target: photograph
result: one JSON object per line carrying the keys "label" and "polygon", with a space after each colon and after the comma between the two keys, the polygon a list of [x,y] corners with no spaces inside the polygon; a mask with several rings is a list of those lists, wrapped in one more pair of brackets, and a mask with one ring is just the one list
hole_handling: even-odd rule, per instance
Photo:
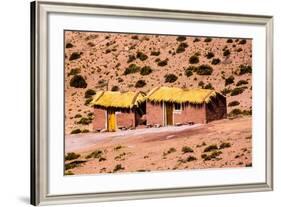
{"label": "photograph", "polygon": [[252,38],[178,35],[125,33],[94,31],[64,30],[64,37],[64,153],[64,175],[73,175],[162,171],[252,167]]}

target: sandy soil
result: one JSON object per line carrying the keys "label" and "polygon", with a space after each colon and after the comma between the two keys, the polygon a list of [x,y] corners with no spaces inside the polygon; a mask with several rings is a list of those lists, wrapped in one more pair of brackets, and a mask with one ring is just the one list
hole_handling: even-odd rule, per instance
{"label": "sandy soil", "polygon": [[[66,147],[73,149],[77,149],[72,151],[81,156],[75,160],[66,161],[66,164],[84,161],[73,168],[66,171],[75,174],[109,173],[128,172],[137,172],[163,170],[198,169],[206,168],[239,167],[247,166],[248,167],[252,166],[252,120],[251,115],[230,120],[228,119],[215,121],[205,125],[198,125],[190,127],[179,127],[177,131],[173,127],[168,130],[164,128],[156,129],[164,131],[157,133],[151,131],[143,134],[142,130],[133,132],[127,132],[121,136],[114,136],[110,133],[97,134],[91,133],[83,135],[75,135],[67,136],[66,141]],[[203,152],[211,145],[217,145],[218,149],[214,149],[207,152]],[[182,147],[190,147],[194,152],[183,152]],[[75,140],[79,142],[80,145],[76,145]],[[71,152],[67,148],[65,152]],[[83,138],[85,142],[80,142]],[[75,148],[71,147],[78,146]]]}
{"label": "sandy soil", "polygon": [[[192,37],[188,36],[185,41],[178,41],[176,36],[146,35],[138,35],[137,37],[133,34],[102,33],[88,32],[76,32],[66,31],[65,36],[65,75],[65,131],[67,135],[74,129],[84,129],[92,131],[91,124],[78,124],[81,117],[86,117],[93,110],[85,104],[86,99],[84,95],[87,89],[92,89],[96,91],[103,90],[111,90],[113,86],[118,86],[120,91],[140,91],[147,92],[156,86],[169,86],[193,88],[197,88],[201,80],[206,85],[210,82],[216,91],[220,91],[227,89],[233,90],[240,79],[249,82],[242,86],[246,88],[243,93],[233,96],[227,95],[227,103],[234,101],[239,101],[239,105],[235,106],[228,106],[228,112],[236,108],[243,110],[250,110],[252,105],[252,78],[251,74],[236,75],[241,64],[248,65],[252,65],[252,41],[247,39],[245,44],[240,44],[240,39],[233,38],[231,43],[227,42],[227,38],[212,38],[211,42],[205,42],[205,37]],[[190,65],[198,66],[203,64],[207,64],[213,67],[213,73],[210,75],[200,75],[194,74],[188,78],[185,74],[185,69]],[[70,81],[73,76],[69,74],[72,69],[79,69],[79,75],[84,77],[87,83],[87,88],[76,88],[70,86]],[[148,75],[142,76],[139,72],[134,74],[124,75],[124,70],[131,64],[135,64],[140,67],[150,66],[153,72]],[[130,54],[136,56],[137,52],[143,52],[148,58],[144,60],[137,59],[128,62]],[[165,83],[165,75],[171,73],[176,75],[178,79],[172,83]],[[185,42],[188,46],[184,52],[178,53],[176,51],[180,43]],[[196,53],[199,58],[199,62],[195,64],[189,64],[189,58]],[[139,80],[144,80],[147,84],[140,88],[136,88],[135,83]],[[232,75],[234,76],[234,82],[225,86],[225,79]],[[168,59],[167,65],[163,66],[158,65],[157,59],[163,60]],[[70,61],[70,56],[75,52],[79,53],[80,57]],[[221,62],[215,66],[211,63],[214,58],[219,58]],[[213,51],[214,57],[207,59],[206,54]],[[229,49],[230,55],[225,57],[223,54],[225,49]],[[161,52],[158,56],[152,55],[151,52]],[[194,42],[196,38],[200,41]]]}

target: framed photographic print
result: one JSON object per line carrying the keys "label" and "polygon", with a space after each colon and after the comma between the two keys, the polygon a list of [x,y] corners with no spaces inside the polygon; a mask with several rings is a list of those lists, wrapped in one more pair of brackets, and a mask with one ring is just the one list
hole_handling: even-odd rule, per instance
{"label": "framed photographic print", "polygon": [[178,10],[166,10],[151,8],[141,8],[37,1],[31,3],[31,127],[31,201],[32,205],[122,200],[241,192],[264,191],[273,190],[273,133],[273,79],[272,58],[273,39],[272,35],[273,17],[253,15],[216,13]]}

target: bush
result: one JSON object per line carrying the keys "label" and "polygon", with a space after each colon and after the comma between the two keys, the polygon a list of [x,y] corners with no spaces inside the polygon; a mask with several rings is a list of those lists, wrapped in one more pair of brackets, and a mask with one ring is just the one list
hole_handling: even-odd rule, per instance
{"label": "bush", "polygon": [[211,83],[208,83],[207,85],[202,88],[207,89],[213,90],[214,88]]}
{"label": "bush", "polygon": [[92,97],[88,98],[87,98],[84,103],[84,105],[88,106],[91,102],[93,99]]}
{"label": "bush", "polygon": [[252,71],[252,67],[249,65],[240,65],[239,68],[239,75],[244,75],[242,74],[250,73],[251,75]]}
{"label": "bush", "polygon": [[212,52],[208,52],[206,55],[207,59],[210,59],[214,57],[214,53]]}
{"label": "bush", "polygon": [[163,77],[165,77],[165,83],[168,83],[166,82],[171,83],[172,83],[176,81],[178,78],[176,75],[172,74],[167,74]]}
{"label": "bush", "polygon": [[82,133],[88,133],[90,131],[88,129],[84,129],[83,128]]}
{"label": "bush", "polygon": [[208,161],[214,159],[215,159],[221,154],[223,153],[220,151],[216,151],[218,150],[214,151],[209,155],[205,154],[200,155],[202,156],[200,157],[204,159],[204,161]]}
{"label": "bush", "polygon": [[226,142],[222,143],[221,143],[219,148],[222,149],[231,147],[231,144],[229,143],[224,143]]}
{"label": "bush", "polygon": [[113,87],[112,85],[111,91],[119,91],[119,87],[115,85]]}
{"label": "bush", "polygon": [[141,68],[140,74],[143,75],[149,75],[152,71],[151,67],[149,66],[145,66]]}
{"label": "bush", "polygon": [[135,64],[130,64],[129,67],[126,68],[124,72],[124,75],[126,75],[138,72],[140,69],[140,67]]}
{"label": "bush", "polygon": [[234,76],[230,75],[232,76],[229,76],[229,77],[225,79],[225,86],[229,85],[233,83],[234,83]]}
{"label": "bush", "polygon": [[136,59],[135,55],[129,55],[127,62],[128,63],[132,62],[132,61],[136,60]]}
{"label": "bush", "polygon": [[71,43],[67,43],[66,46],[66,48],[72,48],[73,46],[73,44]]}
{"label": "bush", "polygon": [[246,44],[246,40],[244,39],[243,39],[239,41],[239,44],[243,44],[241,45]]}
{"label": "bush", "polygon": [[172,153],[176,152],[176,149],[174,147],[170,147],[172,148],[169,148],[169,150],[165,152],[163,152],[163,156],[165,156]]}
{"label": "bush", "polygon": [[221,62],[219,58],[216,58],[212,59],[212,60],[211,64],[214,65],[216,65],[220,63]]}
{"label": "bush", "polygon": [[191,56],[189,59],[189,63],[191,64],[195,64],[199,62],[199,57],[195,55]]}
{"label": "bush", "polygon": [[151,54],[151,56],[159,56],[160,55],[160,51],[152,51]]}
{"label": "bush", "polygon": [[70,86],[72,87],[79,88],[86,88],[87,86],[87,84],[84,78],[80,75],[75,75],[71,78],[70,82]]}
{"label": "bush", "polygon": [[224,96],[231,92],[231,89],[229,88],[224,88],[221,92]]}
{"label": "bush", "polygon": [[70,55],[69,59],[70,61],[75,60],[80,58],[80,53],[76,52],[74,52]]}
{"label": "bush", "polygon": [[77,134],[81,133],[81,130],[79,129],[75,129],[71,131],[71,134]]}
{"label": "bush", "polygon": [[148,57],[147,55],[141,52],[137,52],[137,56],[136,57],[142,61],[146,60]]}
{"label": "bush", "polygon": [[227,41],[225,42],[229,43],[233,43],[233,40],[231,39],[227,39]]}
{"label": "bush", "polygon": [[65,164],[65,170],[73,169],[73,168],[81,166],[81,164],[86,162],[87,161],[78,160],[76,161],[74,161],[70,163]]}
{"label": "bush", "polygon": [[86,156],[86,159],[94,158],[97,159],[102,157],[103,152],[100,150],[96,150]]}
{"label": "bush", "polygon": [[211,42],[212,40],[212,38],[208,37],[203,41],[206,42]]}
{"label": "bush", "polygon": [[138,80],[135,85],[136,88],[140,88],[145,86],[146,84],[147,83],[143,80]]}
{"label": "bush", "polygon": [[186,49],[188,47],[187,43],[183,42],[181,42],[176,50],[176,53],[181,53],[185,51],[185,47]]}
{"label": "bush", "polygon": [[244,88],[239,87],[241,88],[238,87],[236,88],[235,88],[232,90],[230,95],[233,96],[239,95],[239,94],[243,93],[244,89]]}
{"label": "bush", "polygon": [[123,165],[120,164],[118,164],[114,167],[113,172],[116,172],[120,170],[124,170],[125,168],[121,166]]}
{"label": "bush", "polygon": [[229,103],[228,106],[231,107],[239,105],[241,103],[238,101],[233,101]]}
{"label": "bush", "polygon": [[248,84],[248,81],[244,80],[239,80],[236,85],[237,86],[244,85]]}
{"label": "bush", "polygon": [[186,37],[184,36],[178,36],[176,40],[182,42],[180,41],[185,41],[186,39]]}
{"label": "bush", "polygon": [[180,150],[184,153],[190,153],[194,152],[192,148],[187,146],[182,147],[182,150]]}
{"label": "bush", "polygon": [[228,49],[224,51],[223,54],[225,56],[229,56],[231,54],[229,49]]}
{"label": "bush", "polygon": [[207,65],[201,65],[197,68],[196,73],[199,75],[211,75],[213,71],[213,68],[211,66]]}
{"label": "bush", "polygon": [[139,39],[137,35],[133,35],[132,37],[131,35],[131,39],[138,40]]}
{"label": "bush", "polygon": [[97,93],[96,92],[96,91],[92,89],[87,89],[89,90],[86,90],[84,97],[86,98],[90,98]]}
{"label": "bush", "polygon": [[77,154],[73,152],[69,152],[71,153],[67,153],[66,157],[65,155],[65,160],[72,160],[76,159],[80,157],[80,154]]}
{"label": "bush", "polygon": [[71,70],[68,74],[68,76],[72,75],[76,75],[80,73],[82,71],[78,68],[73,68],[75,69],[71,69]]}
{"label": "bush", "polygon": [[200,39],[198,38],[196,38],[192,41],[195,43],[200,41]]}
{"label": "bush", "polygon": [[215,144],[207,146],[204,150],[204,152],[208,152],[213,151],[218,149],[217,145]]}
{"label": "bush", "polygon": [[244,49],[240,48],[239,48],[238,47],[237,52],[240,52]]}
{"label": "bush", "polygon": [[162,67],[167,65],[168,63],[168,59],[163,60],[161,61],[160,59],[157,64],[157,65]]}
{"label": "bush", "polygon": [[90,124],[92,121],[92,119],[90,118],[82,117],[77,123],[79,124],[86,125]]}
{"label": "bush", "polygon": [[204,84],[205,85],[203,81],[200,81],[198,84],[198,86],[204,88]]}
{"label": "bush", "polygon": [[193,70],[191,65],[190,67],[189,67],[185,70],[185,74],[188,78],[189,77],[193,75]]}

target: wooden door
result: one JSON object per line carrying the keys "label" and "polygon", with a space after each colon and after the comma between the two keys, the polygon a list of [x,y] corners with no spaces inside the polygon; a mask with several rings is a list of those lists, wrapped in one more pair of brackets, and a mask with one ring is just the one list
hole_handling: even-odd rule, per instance
{"label": "wooden door", "polygon": [[169,103],[166,103],[165,110],[166,108],[166,125],[173,125],[173,104]]}
{"label": "wooden door", "polygon": [[109,110],[107,113],[108,118],[108,122],[107,127],[109,132],[113,132],[116,131],[116,120],[115,111],[113,111]]}

